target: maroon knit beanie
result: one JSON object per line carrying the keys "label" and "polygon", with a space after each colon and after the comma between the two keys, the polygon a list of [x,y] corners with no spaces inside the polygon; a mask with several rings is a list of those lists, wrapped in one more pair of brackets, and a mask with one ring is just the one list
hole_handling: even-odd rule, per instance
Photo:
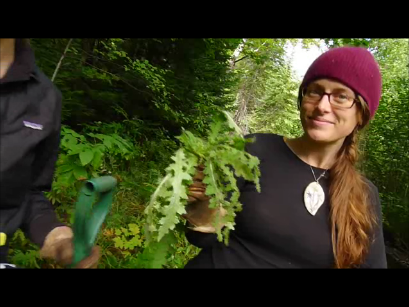
{"label": "maroon knit beanie", "polygon": [[366,49],[359,47],[339,47],[327,51],[317,58],[311,65],[305,75],[301,85],[300,90],[311,82],[318,79],[324,78],[333,79],[344,84],[350,88],[356,93],[360,95],[367,102],[372,119],[378,108],[381,95],[382,85],[382,80],[378,64],[372,54]]}

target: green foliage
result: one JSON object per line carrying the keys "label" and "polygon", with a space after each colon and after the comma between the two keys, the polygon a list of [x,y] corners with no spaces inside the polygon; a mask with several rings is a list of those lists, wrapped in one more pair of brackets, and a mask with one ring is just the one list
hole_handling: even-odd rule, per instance
{"label": "green foliage", "polygon": [[101,234],[98,243],[102,248],[102,262],[99,268],[180,268],[184,266],[188,260],[198,253],[198,249],[190,245],[184,237],[177,233],[169,233],[159,242],[152,242],[148,245],[145,239],[144,219],[132,217],[133,222],[125,226],[118,226],[123,224],[124,218],[119,223],[114,221],[115,228],[105,228]]}
{"label": "green foliage", "polygon": [[167,263],[167,258],[170,253],[174,250],[173,246],[176,242],[176,236],[172,233],[166,233],[160,241],[156,242],[151,242],[147,245],[142,253],[138,255],[138,257],[136,260],[136,267],[141,268],[160,268],[164,267]]}
{"label": "green foliage", "polygon": [[[167,254],[167,258],[164,266],[162,267],[169,268],[183,268],[187,263],[190,260],[199,254],[200,249],[190,244],[182,231],[178,232],[170,233],[170,235],[174,235],[176,241],[171,246],[170,252]],[[157,243],[163,243],[162,242]]]}
{"label": "green foliage", "polygon": [[[85,123],[98,121],[109,122],[120,120],[120,114],[112,113],[112,109],[119,105],[132,119],[137,118],[149,123],[162,126],[176,134],[180,132],[181,127],[197,129],[204,132],[209,119],[218,107],[223,107],[232,97],[225,94],[225,89],[230,87],[237,78],[228,68],[228,60],[241,39],[130,39],[110,38],[108,39],[73,39],[55,80],[64,97],[63,116],[65,123],[72,127]],[[31,43],[35,50],[39,66],[48,76],[52,75],[69,39],[32,39]]]}
{"label": "green foliage", "polygon": [[142,242],[139,235],[139,229],[137,225],[135,224],[129,224],[129,230],[123,227],[120,229],[115,229],[115,235],[118,236],[114,239],[115,245],[115,247],[127,250],[127,249],[132,250],[137,246],[141,246]]}
{"label": "green foliage", "polygon": [[385,228],[394,234],[401,248],[409,251],[409,229],[408,225],[409,217],[409,124],[409,75],[408,71],[409,55],[409,39],[372,39],[369,47],[373,50],[380,66],[383,79],[382,96],[377,114],[365,134],[363,149],[365,159],[362,168],[368,178],[372,180],[379,190],[383,207]]}
{"label": "green foliage", "polygon": [[[161,180],[151,198],[150,202],[145,211],[147,218],[147,228],[150,234],[149,241],[159,241],[182,221],[181,216],[186,213],[185,207],[187,203],[187,188],[191,182],[197,165],[205,165],[204,172],[206,176],[203,182],[206,184],[206,194],[211,197],[209,208],[223,207],[227,212],[220,222],[224,224],[223,235],[221,230],[217,228],[218,239],[228,245],[228,235],[230,230],[234,228],[235,212],[242,210],[235,176],[255,183],[258,191],[260,191],[259,180],[260,173],[258,168],[259,160],[245,151],[245,145],[248,141],[237,133],[238,128],[225,112],[213,121],[206,138],[199,138],[187,130],[179,137],[181,145],[172,158],[173,162],[166,169],[166,176]],[[228,201],[228,193],[232,193],[230,198]]]}
{"label": "green foliage", "polygon": [[79,134],[73,130],[66,127],[62,127],[61,134],[61,152],[57,162],[56,175],[52,191],[46,194],[53,204],[57,202],[62,203],[72,201],[76,196],[83,181],[93,177],[97,177],[108,171],[106,169],[109,160],[117,159],[130,160],[135,154],[132,144],[115,134],[108,135],[91,133],[85,135]]}
{"label": "green foliage", "polygon": [[22,267],[22,268],[26,267],[39,268],[41,267],[42,260],[39,253],[39,248],[33,244],[27,239],[22,231],[18,230],[14,235],[11,241],[10,246],[9,255],[10,253],[10,262],[18,267]]}
{"label": "green foliage", "polygon": [[266,73],[265,88],[264,95],[259,100],[253,112],[249,117],[249,126],[251,131],[275,133],[289,137],[296,137],[302,135],[302,127],[300,121],[300,117],[297,105],[298,88],[299,84],[294,80],[289,65],[283,65],[275,70],[271,70]]}
{"label": "green foliage", "polygon": [[[280,134],[291,137],[298,136],[302,130],[299,121],[299,115],[296,102],[298,84],[291,70],[291,68],[285,56],[286,46],[289,44],[295,45],[299,40],[273,39],[248,39],[245,44],[239,57],[244,60],[237,63],[236,70],[240,77],[239,85],[237,89],[237,98],[234,105],[237,109],[235,119],[245,132],[268,132]],[[318,40],[301,40],[302,44],[307,48],[310,45],[318,45]]]}

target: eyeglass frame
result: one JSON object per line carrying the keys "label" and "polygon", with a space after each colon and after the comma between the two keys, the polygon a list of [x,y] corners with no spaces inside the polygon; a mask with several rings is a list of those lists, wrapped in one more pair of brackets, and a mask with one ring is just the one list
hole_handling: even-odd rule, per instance
{"label": "eyeglass frame", "polygon": [[[329,100],[329,103],[336,108],[345,110],[350,109],[354,106],[355,103],[359,102],[358,94],[356,93],[354,93],[356,97],[354,99],[353,97],[352,103],[350,107],[344,107],[337,105],[333,104],[331,101],[331,95],[332,97],[333,93],[328,93],[325,91],[324,90],[322,94],[321,92],[320,98],[315,102],[317,102],[321,101],[324,96],[328,96]],[[308,88],[307,87],[303,87],[301,90],[301,99],[300,103],[305,97],[305,92],[306,92]]]}

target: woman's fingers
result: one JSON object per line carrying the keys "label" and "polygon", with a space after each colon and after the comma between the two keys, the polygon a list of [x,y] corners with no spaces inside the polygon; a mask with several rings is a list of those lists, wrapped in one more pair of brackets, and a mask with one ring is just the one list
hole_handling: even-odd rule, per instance
{"label": "woman's fingers", "polygon": [[194,181],[193,183],[188,186],[191,187],[198,187],[205,188],[206,186],[207,185],[200,181]]}
{"label": "woman's fingers", "polygon": [[197,170],[193,178],[193,183],[189,186],[188,191],[188,202],[190,203],[198,201],[207,200],[208,198],[209,197],[205,194],[206,190],[206,185],[201,181],[204,179],[204,175],[203,171],[204,167],[203,165],[199,165],[198,167],[197,165]]}
{"label": "woman's fingers", "polygon": [[203,171],[197,171],[193,177],[193,180],[196,181],[202,181],[204,179],[204,175]]}
{"label": "woman's fingers", "polygon": [[204,198],[202,197],[206,196],[204,192],[202,191],[189,191],[188,196],[191,196],[197,198]]}
{"label": "woman's fingers", "polygon": [[205,188],[199,187],[191,187],[187,190],[189,190],[189,192],[205,192],[206,190]]}
{"label": "woman's fingers", "polygon": [[193,197],[188,195],[188,201],[187,199],[188,203],[192,203],[196,201],[197,201],[197,199]]}
{"label": "woman's fingers", "polygon": [[190,185],[188,188],[189,191],[203,191],[203,193],[206,189],[206,186],[202,183],[200,183],[196,182],[196,183]]}
{"label": "woman's fingers", "polygon": [[188,202],[192,202],[208,200],[210,198],[203,192],[205,191],[189,191],[188,194]]}
{"label": "woman's fingers", "polygon": [[201,164],[196,167],[199,171],[203,171],[205,167],[203,166],[205,165]]}

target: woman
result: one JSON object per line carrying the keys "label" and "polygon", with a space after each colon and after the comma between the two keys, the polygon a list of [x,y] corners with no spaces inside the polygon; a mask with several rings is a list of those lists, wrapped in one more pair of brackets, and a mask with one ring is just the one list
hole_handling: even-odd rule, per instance
{"label": "woman", "polygon": [[[0,166],[0,268],[11,268],[15,266],[7,263],[9,241],[17,229],[22,229],[28,238],[34,243],[41,247],[41,255],[46,258],[53,259],[62,264],[70,264],[72,260],[73,250],[72,240],[73,236],[72,230],[58,220],[51,204],[44,195],[43,191],[50,191],[52,182],[55,163],[58,157],[60,137],[60,130],[61,94],[53,84],[38,68],[35,63],[34,54],[26,40],[0,38],[0,107],[1,123],[0,146],[1,153]],[[99,249],[95,247],[91,255],[78,264],[77,268],[86,268],[95,267],[99,258]]]}
{"label": "woman", "polygon": [[256,133],[245,137],[256,140],[248,145],[247,151],[260,159],[260,176],[261,193],[257,192],[253,183],[238,180],[243,210],[237,215],[235,230],[231,232],[228,246],[217,241],[213,226],[207,221],[215,214],[215,209],[209,210],[204,186],[201,181],[204,173],[198,172],[195,182],[190,188],[189,206],[186,218],[191,224],[186,233],[188,240],[202,249],[199,255],[187,264],[185,268],[387,268],[383,237],[381,207],[377,188],[368,180],[359,174],[354,165],[358,158],[357,145],[357,134],[375,115],[381,95],[381,77],[378,65],[372,55],[366,49],[354,47],[343,47],[329,50],[318,58],[309,68],[299,89],[299,100],[300,116],[304,132],[300,138],[289,139],[273,134]]}

